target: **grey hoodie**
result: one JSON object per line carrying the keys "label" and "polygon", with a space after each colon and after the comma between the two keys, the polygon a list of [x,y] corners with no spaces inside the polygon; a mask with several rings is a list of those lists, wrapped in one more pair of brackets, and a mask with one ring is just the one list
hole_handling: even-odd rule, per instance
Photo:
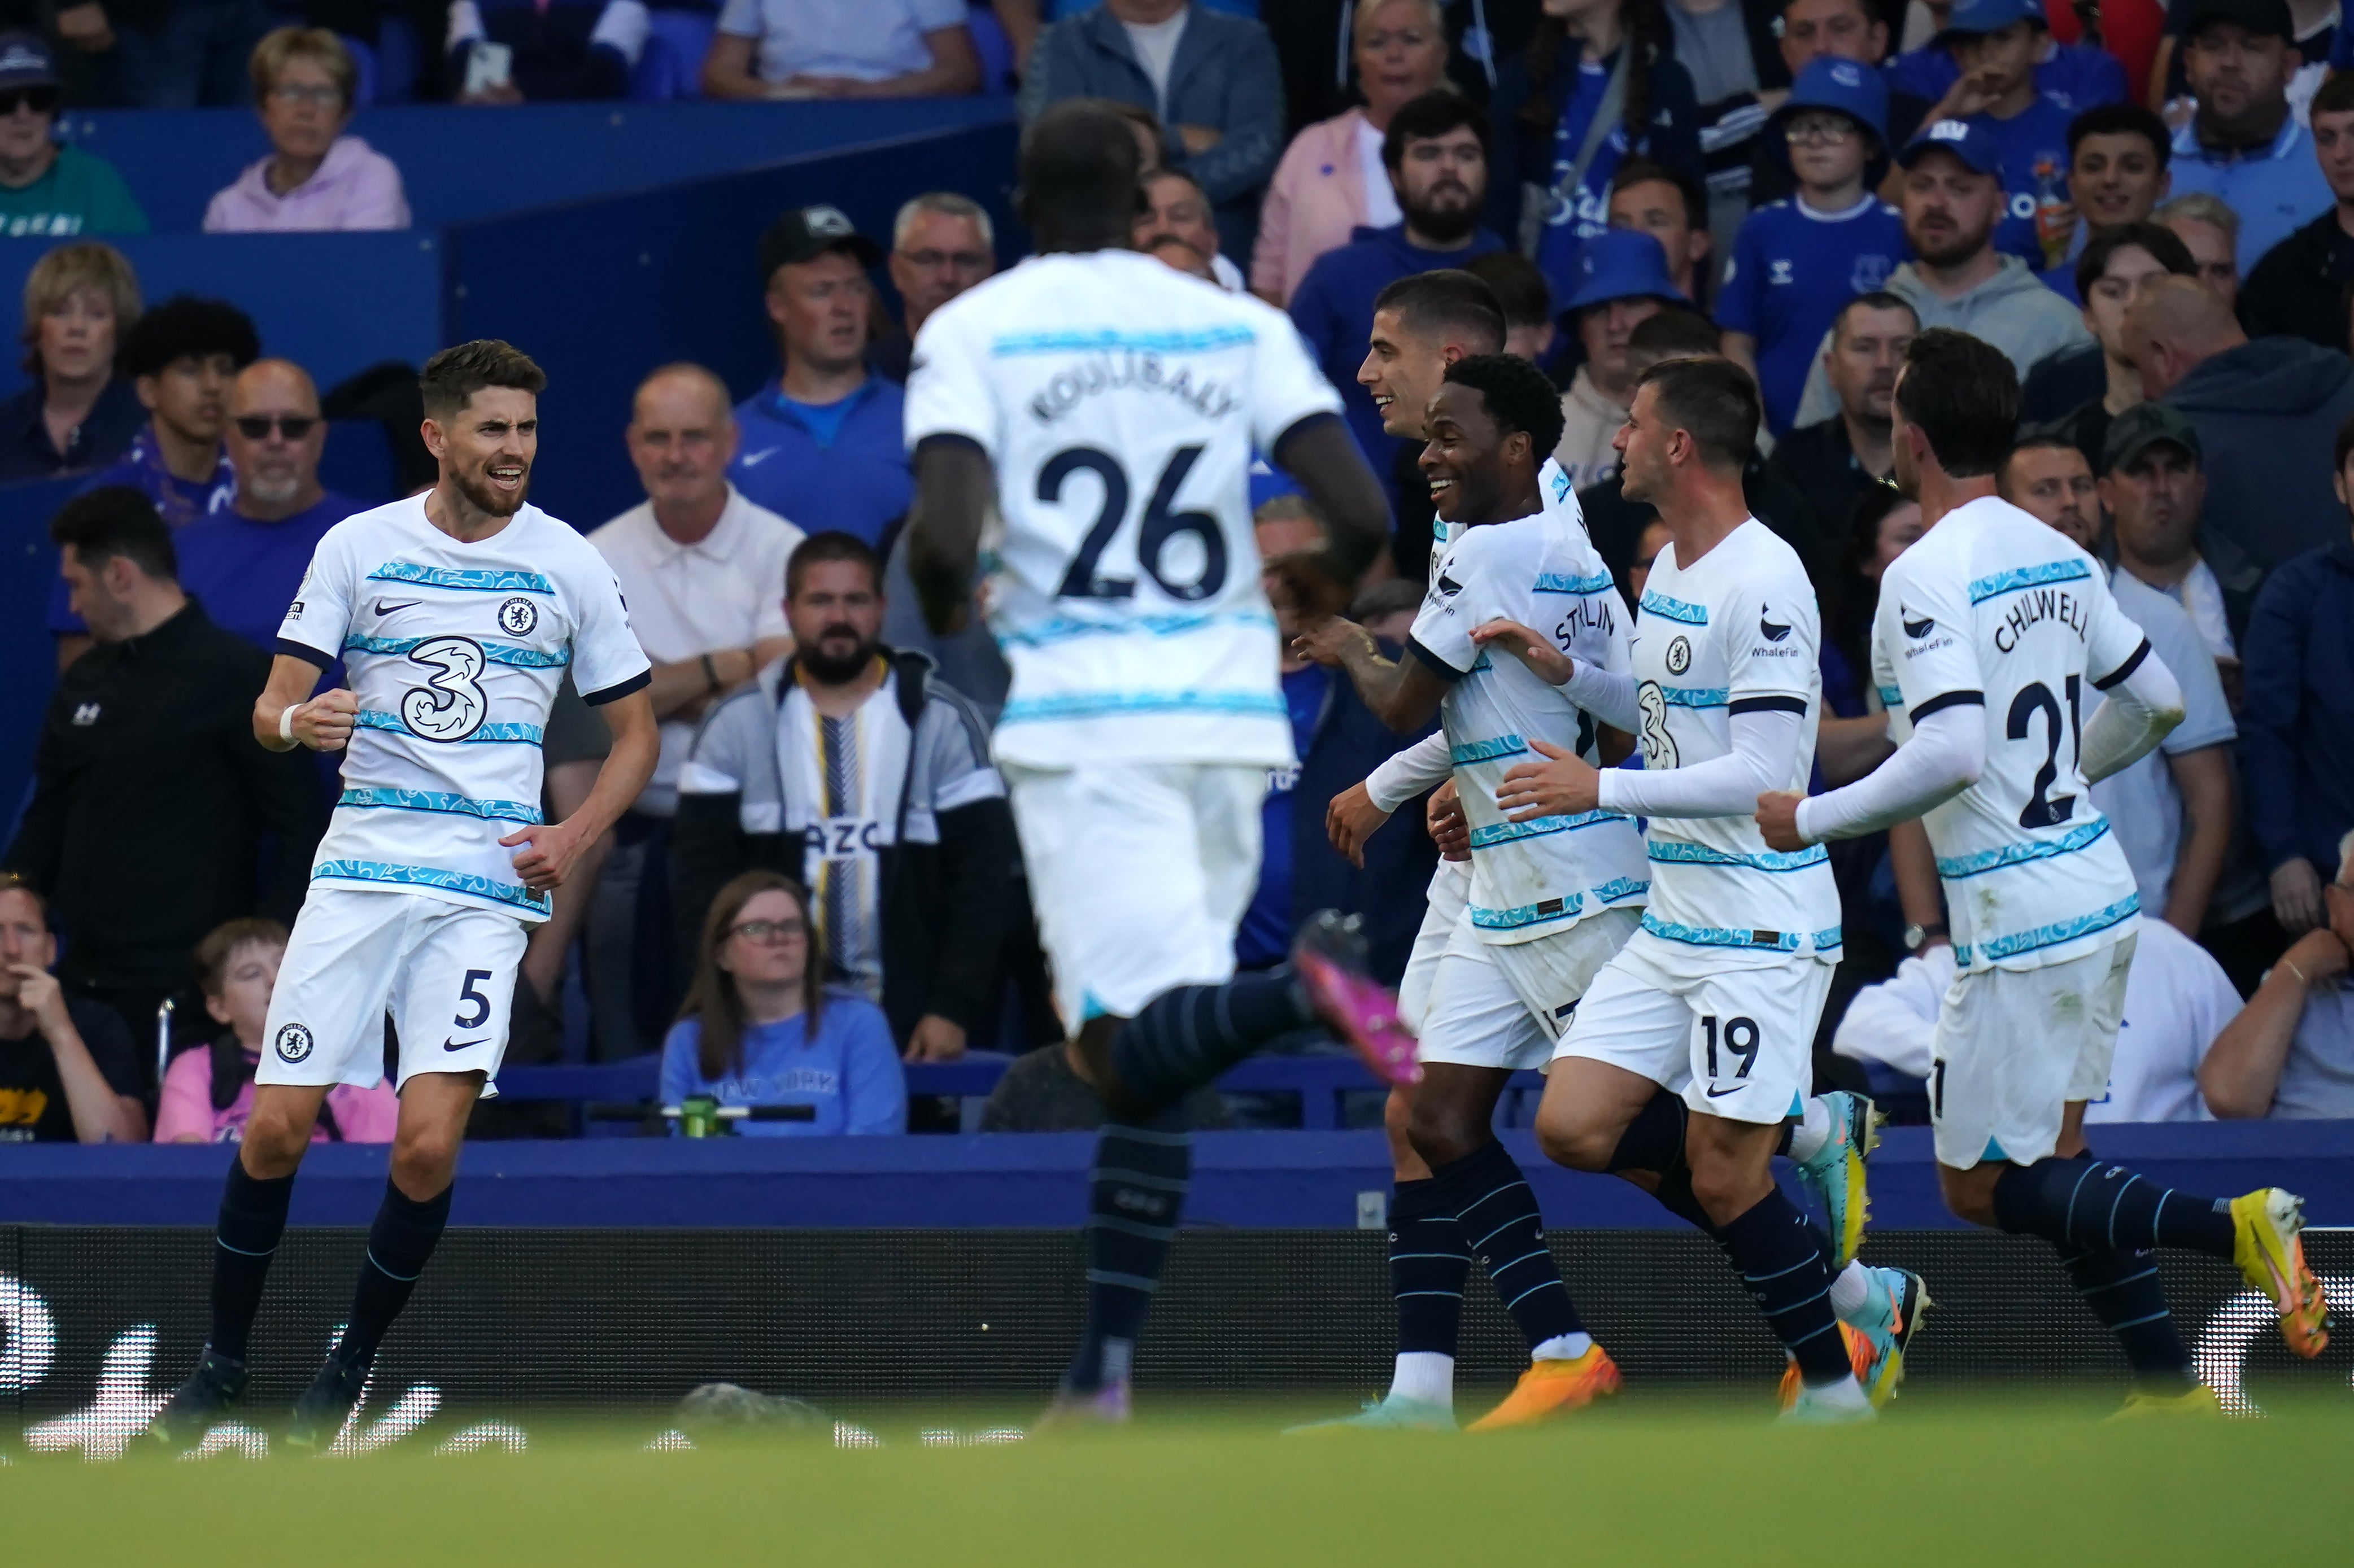
{"label": "grey hoodie", "polygon": [[2298,554],[2344,537],[2348,509],[2336,500],[2331,477],[2338,428],[2354,412],[2354,366],[2344,355],[2294,337],[2267,335],[2221,352],[2196,365],[2163,398],[2188,417],[2200,435],[2208,487],[2202,515],[2206,528],[2229,539],[2266,572]]}
{"label": "grey hoodie", "polygon": [[[2038,281],[2020,258],[2001,256],[1999,269],[1980,286],[1950,299],[1929,289],[1910,261],[1895,269],[1885,289],[1913,305],[1924,328],[1946,326],[1972,334],[1993,345],[2011,360],[2022,382],[2034,363],[2057,351],[2093,342],[2079,308]],[[1824,373],[1819,349],[1811,366],[1795,423],[1801,427],[1833,417],[1840,411]],[[1826,333],[1821,347],[1828,350],[1830,335]]]}

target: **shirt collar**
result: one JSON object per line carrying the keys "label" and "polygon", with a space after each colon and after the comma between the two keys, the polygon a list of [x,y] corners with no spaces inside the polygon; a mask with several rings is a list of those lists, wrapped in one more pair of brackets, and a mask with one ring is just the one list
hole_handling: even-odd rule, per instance
{"label": "shirt collar", "polygon": [[679,555],[694,553],[720,563],[732,562],[743,541],[742,500],[740,493],[730,482],[726,486],[726,500],[716,522],[707,535],[691,544],[683,544],[668,535],[653,514],[652,501],[646,503],[649,531],[658,560],[666,563]]}

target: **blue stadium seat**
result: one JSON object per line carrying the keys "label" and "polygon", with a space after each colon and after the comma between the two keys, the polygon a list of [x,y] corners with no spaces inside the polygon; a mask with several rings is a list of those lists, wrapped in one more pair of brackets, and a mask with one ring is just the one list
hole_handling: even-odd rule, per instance
{"label": "blue stadium seat", "polygon": [[709,11],[663,6],[649,10],[651,32],[630,82],[630,98],[643,102],[700,98],[700,69],[716,31],[716,15]]}
{"label": "blue stadium seat", "polygon": [[981,63],[982,94],[1010,96],[1016,89],[1013,46],[991,7],[975,5],[968,12],[968,26]]}
{"label": "blue stadium seat", "polygon": [[338,35],[354,62],[356,71],[353,108],[356,110],[372,106],[378,101],[378,82],[381,69],[375,48],[363,40],[351,35]]}

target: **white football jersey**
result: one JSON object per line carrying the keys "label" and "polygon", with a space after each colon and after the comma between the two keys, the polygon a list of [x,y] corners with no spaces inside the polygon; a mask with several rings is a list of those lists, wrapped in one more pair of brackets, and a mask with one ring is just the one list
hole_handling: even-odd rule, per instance
{"label": "white football jersey", "polygon": [[1278,635],[1261,583],[1246,482],[1254,449],[1272,453],[1295,424],[1341,408],[1286,315],[1252,297],[1230,293],[1131,251],[1037,255],[958,297],[925,321],[915,347],[904,421],[908,448],[944,436],[974,441],[996,467],[1000,522],[983,544],[989,617],[1013,677],[993,743],[999,760],[1046,768],[1106,759],[1291,765],[1290,725],[1278,682]]}
{"label": "white football jersey", "polygon": [[[1748,711],[1789,711],[1802,715],[1802,738],[1788,779],[1772,781],[1772,789],[1807,789],[1820,710],[1819,618],[1815,592],[1795,551],[1753,516],[1687,569],[1680,569],[1672,546],[1659,553],[1641,598],[1630,652],[1638,708],[1638,740],[1647,770],[1691,766],[1731,753],[1731,716]],[[1751,813],[1732,816],[1649,820],[1646,842],[1652,883],[1644,929],[1694,946],[1808,952],[1835,962],[1840,948],[1840,905],[1826,852],[1819,844],[1792,853],[1770,850]]]}
{"label": "white football jersey", "polygon": [[1872,636],[1874,678],[1900,740],[1926,715],[1955,704],[1983,705],[1987,758],[1978,781],[1924,817],[1946,890],[1956,962],[1963,966],[2031,968],[2076,958],[2136,930],[2138,896],[2124,852],[2091,800],[2079,766],[2083,716],[2150,652],[2142,630],[2115,607],[2104,568],[2062,535],[2001,500],[1987,496],[1950,512],[1893,564],[1883,577]]}
{"label": "white football jersey", "polygon": [[567,666],[589,704],[614,700],[648,684],[650,663],[633,636],[610,566],[575,529],[526,504],[493,537],[463,544],[432,525],[419,495],[346,518],[324,535],[279,632],[279,651],[325,666],[342,658],[359,709],[342,768],[344,790],[314,858],[313,881],[387,888],[544,919],[549,902],[523,886],[499,838],[541,820],[542,740],[551,705]]}
{"label": "white football jersey", "polygon": [[1516,944],[1564,929],[1607,907],[1643,904],[1647,885],[1641,843],[1629,817],[1602,810],[1512,823],[1497,805],[1496,791],[1511,767],[1543,759],[1528,744],[1531,737],[1572,749],[1598,766],[1596,721],[1514,657],[1495,658],[1470,640],[1474,628],[1501,617],[1543,631],[1575,659],[1623,673],[1628,668],[1624,614],[1613,580],[1579,526],[1546,511],[1516,521],[1468,528],[1440,555],[1412,633],[1413,652],[1451,681],[1442,705],[1442,722],[1471,841],[1472,870],[1469,918],[1484,941]]}

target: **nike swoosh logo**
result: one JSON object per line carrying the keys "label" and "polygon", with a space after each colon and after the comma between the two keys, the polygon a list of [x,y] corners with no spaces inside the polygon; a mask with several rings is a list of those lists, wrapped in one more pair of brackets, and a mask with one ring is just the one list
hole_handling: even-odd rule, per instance
{"label": "nike swoosh logo", "polygon": [[739,460],[740,466],[747,469],[756,466],[780,450],[779,447],[771,447],[754,453],[744,454]]}
{"label": "nike swoosh logo", "polygon": [[387,615],[396,611],[421,604],[421,600],[389,602],[378,599],[373,607],[373,613],[378,616]]}
{"label": "nike swoosh logo", "polygon": [[1736,1084],[1731,1088],[1721,1090],[1712,1087],[1705,1091],[1706,1097],[1713,1098],[1737,1092],[1748,1086],[1744,1084]]}
{"label": "nike swoosh logo", "polygon": [[445,1052],[457,1052],[486,1043],[489,1037],[485,1036],[475,1040],[464,1042],[453,1042],[446,1038],[442,1047]]}

